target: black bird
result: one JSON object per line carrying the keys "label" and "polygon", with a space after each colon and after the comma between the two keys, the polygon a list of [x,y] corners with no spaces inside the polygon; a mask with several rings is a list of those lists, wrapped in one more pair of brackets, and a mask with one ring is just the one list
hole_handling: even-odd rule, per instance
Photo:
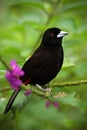
{"label": "black bird", "polygon": [[[55,28],[50,28],[46,30],[43,36],[42,41],[40,45],[34,53],[25,63],[22,68],[22,69],[24,72],[24,76],[20,77],[20,78],[25,85],[30,84],[35,85],[37,84],[43,87],[44,89],[46,88],[44,88],[45,84],[49,83],[54,77],[55,79],[55,77],[60,70],[62,66],[63,62],[64,55],[63,51],[62,42],[62,38],[69,33],[62,31],[58,28],[53,27]],[[13,93],[5,109],[5,113],[7,113],[11,107],[13,102],[15,99],[17,95],[21,89],[18,90],[13,92]]]}

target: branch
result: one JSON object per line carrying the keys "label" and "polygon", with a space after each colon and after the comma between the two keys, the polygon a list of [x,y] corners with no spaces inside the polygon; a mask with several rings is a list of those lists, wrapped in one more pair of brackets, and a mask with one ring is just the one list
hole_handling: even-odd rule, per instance
{"label": "branch", "polygon": [[[83,80],[79,81],[75,81],[71,82],[57,83],[53,83],[52,86],[52,90],[53,88],[54,87],[64,87],[77,86],[83,85],[87,84],[87,80]],[[34,88],[33,91],[35,93],[37,93],[37,95],[43,95],[43,97],[45,93],[40,91],[40,92]],[[0,92],[11,91],[13,89],[9,88],[4,88],[6,89],[1,89]],[[29,86],[29,88],[25,86],[23,86],[23,89],[27,90],[31,88]],[[48,87],[50,87],[49,85]],[[47,97],[48,97],[48,96],[47,95]]]}
{"label": "branch", "polygon": [[3,65],[8,69],[6,70],[11,70],[11,69],[7,64],[5,61],[5,60],[2,59],[1,54],[0,56],[0,60]]}
{"label": "branch", "polygon": [[77,86],[87,84],[87,80],[81,80],[79,81],[68,82],[60,83],[55,83],[51,85],[54,87],[64,87],[73,86]]}
{"label": "branch", "polygon": [[1,93],[2,92],[11,91],[13,89],[9,88],[3,88],[5,89],[1,89],[0,92]]}
{"label": "branch", "polygon": [[[81,80],[79,81],[68,82],[60,83],[56,83],[52,84],[52,89],[55,87],[67,87],[74,86],[78,86],[82,85],[87,84],[87,80]],[[34,88],[33,91],[33,93],[41,97],[45,97],[43,98],[51,100],[50,99],[52,96],[54,98],[53,94],[51,92],[53,91],[49,92],[45,92],[45,93],[41,91],[39,91]],[[47,86],[50,87],[50,85]]]}

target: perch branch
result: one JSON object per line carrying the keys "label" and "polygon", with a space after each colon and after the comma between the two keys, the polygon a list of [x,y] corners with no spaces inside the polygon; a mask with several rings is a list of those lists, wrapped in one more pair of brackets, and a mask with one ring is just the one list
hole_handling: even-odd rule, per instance
{"label": "perch branch", "polygon": [[[87,84],[87,80],[83,80],[79,81],[75,81],[71,82],[57,83],[53,83],[52,86],[52,90],[53,88],[54,87],[64,87],[77,86],[83,85]],[[8,87],[8,88],[1,89],[0,92],[11,91],[12,89]],[[39,96],[39,94],[42,95],[43,95],[43,91],[42,93],[36,90],[33,90],[33,92],[38,94]],[[23,87],[23,89],[28,90],[28,87],[24,86],[26,87]],[[49,85],[48,87],[50,87]]]}
{"label": "perch branch", "polygon": [[52,86],[55,87],[64,87],[73,86],[77,86],[87,84],[87,80],[81,80],[79,81],[68,82],[60,83],[53,83]]}

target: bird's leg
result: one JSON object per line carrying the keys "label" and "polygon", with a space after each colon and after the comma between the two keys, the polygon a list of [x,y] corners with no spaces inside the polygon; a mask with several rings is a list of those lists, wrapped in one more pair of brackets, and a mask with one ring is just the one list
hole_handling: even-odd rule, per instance
{"label": "bird's leg", "polygon": [[44,92],[50,92],[50,94],[52,89],[50,88],[44,88],[38,84],[36,84],[37,88],[38,88]]}

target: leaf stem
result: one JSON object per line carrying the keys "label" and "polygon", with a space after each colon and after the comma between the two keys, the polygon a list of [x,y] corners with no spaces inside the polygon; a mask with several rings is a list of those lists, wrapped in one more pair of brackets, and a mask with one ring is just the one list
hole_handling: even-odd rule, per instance
{"label": "leaf stem", "polygon": [[0,59],[1,63],[5,66],[7,70],[11,70],[11,69],[3,59],[2,58],[0,54]]}

